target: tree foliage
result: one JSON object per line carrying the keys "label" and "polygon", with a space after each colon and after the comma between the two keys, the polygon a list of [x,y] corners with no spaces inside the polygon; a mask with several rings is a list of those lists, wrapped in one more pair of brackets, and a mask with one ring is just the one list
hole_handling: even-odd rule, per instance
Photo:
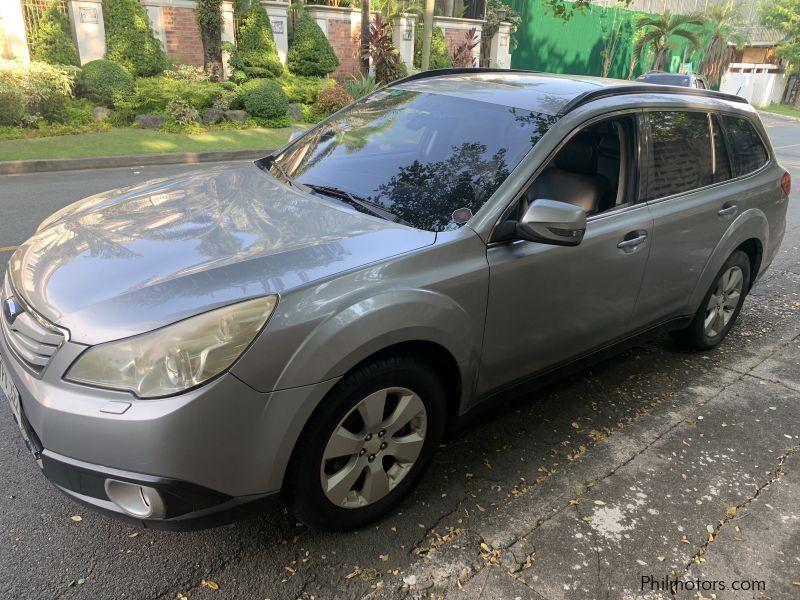
{"label": "tree foliage", "polygon": [[315,76],[322,77],[336,70],[339,65],[339,61],[334,51],[320,27],[309,14],[303,12],[298,19],[295,27],[293,40],[288,52],[287,65],[290,71],[296,75]]}
{"label": "tree foliage", "polygon": [[640,56],[647,46],[651,48],[655,56],[653,70],[663,70],[666,65],[666,61],[670,48],[670,37],[680,37],[688,41],[695,49],[699,47],[700,43],[699,31],[691,26],[703,26],[706,22],[703,16],[697,14],[685,15],[672,14],[669,10],[665,10],[663,14],[651,17],[644,15],[637,20],[636,28],[645,30],[644,34],[637,42],[633,51]]}
{"label": "tree foliage", "polygon": [[240,24],[236,47],[232,50],[229,62],[237,71],[240,79],[277,77],[283,73],[283,66],[280,61],[274,39],[270,21],[265,8],[260,2],[253,1]]}
{"label": "tree foliage", "polygon": [[706,15],[711,32],[711,38],[706,49],[705,55],[699,69],[711,85],[718,85],[724,68],[732,61],[734,50],[728,43],[732,41],[739,47],[742,42],[741,36],[737,33],[736,28],[741,25],[740,7],[734,5],[733,0],[729,0],[725,4],[713,5],[708,8]]}
{"label": "tree foliage", "polygon": [[[451,68],[453,65],[443,31],[438,27],[434,27],[431,40],[430,69]],[[417,26],[416,31],[417,38],[415,42],[414,67],[420,70],[422,62],[422,36],[424,35],[422,26]]]}
{"label": "tree foliage", "polygon": [[67,16],[55,0],[50,0],[46,10],[31,37],[31,51],[32,59],[56,65],[68,65],[79,66],[79,58],[72,39],[69,20]]}
{"label": "tree foliage", "polygon": [[204,70],[212,81],[219,81],[223,76],[222,61],[222,46],[221,37],[223,20],[222,11],[222,0],[197,0],[195,15],[199,28],[204,54]]}
{"label": "tree foliage", "polygon": [[121,64],[131,73],[136,76],[149,76],[156,75],[164,71],[168,65],[169,61],[160,41],[156,38],[150,25],[146,9],[136,0],[104,0],[103,8],[107,46],[106,58]]}
{"label": "tree foliage", "polygon": [[788,60],[796,72],[800,69],[800,0],[768,0],[759,6],[762,23],[777,30],[784,34],[784,41],[777,46],[776,51],[777,55]]}

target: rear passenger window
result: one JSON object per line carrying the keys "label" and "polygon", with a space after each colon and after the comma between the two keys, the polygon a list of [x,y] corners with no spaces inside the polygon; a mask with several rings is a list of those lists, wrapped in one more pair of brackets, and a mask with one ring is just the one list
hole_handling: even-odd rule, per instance
{"label": "rear passenger window", "polygon": [[751,124],[746,119],[728,116],[721,116],[723,126],[732,157],[734,176],[741,176],[756,171],[768,161],[768,153],[761,140]]}
{"label": "rear passenger window", "polygon": [[649,112],[650,135],[652,152],[652,170],[649,179],[647,199],[651,200],[689,191],[712,184],[714,180],[714,165],[712,161],[712,146],[708,115],[702,112],[675,111]]}

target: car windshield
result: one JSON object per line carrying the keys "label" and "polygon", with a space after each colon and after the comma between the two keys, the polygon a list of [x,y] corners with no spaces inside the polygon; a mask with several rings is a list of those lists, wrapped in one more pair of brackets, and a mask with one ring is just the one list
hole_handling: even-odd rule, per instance
{"label": "car windshield", "polygon": [[653,73],[640,76],[638,80],[654,84],[678,86],[690,86],[690,78],[688,75],[669,73]]}
{"label": "car windshield", "polygon": [[459,97],[389,88],[362,99],[293,144],[285,151],[264,164],[275,177],[289,181],[306,190],[343,203],[357,210],[430,231],[455,229],[467,221],[489,198],[556,120],[553,116]]}

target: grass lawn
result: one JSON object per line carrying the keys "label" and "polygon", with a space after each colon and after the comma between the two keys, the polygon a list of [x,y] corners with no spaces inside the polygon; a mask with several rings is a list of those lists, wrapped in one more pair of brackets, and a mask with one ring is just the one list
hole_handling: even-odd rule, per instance
{"label": "grass lawn", "polygon": [[103,156],[235,150],[250,149],[272,149],[283,145],[289,138],[292,128],[274,129],[215,130],[198,134],[172,134],[132,128],[119,128],[106,132],[41,138],[0,141],[0,161],[13,160],[71,158]]}
{"label": "grass lawn", "polygon": [[794,108],[793,106],[784,104],[772,104],[768,106],[757,106],[758,110],[782,115],[800,118],[800,109]]}

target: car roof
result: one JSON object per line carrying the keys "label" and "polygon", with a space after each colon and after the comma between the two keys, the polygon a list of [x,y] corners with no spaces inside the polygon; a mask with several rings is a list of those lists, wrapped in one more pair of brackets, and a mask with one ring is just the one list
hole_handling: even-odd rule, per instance
{"label": "car roof", "polygon": [[508,106],[554,116],[562,115],[582,104],[597,98],[630,93],[683,94],[694,96],[710,96],[738,102],[747,102],[740,97],[703,90],[688,88],[671,88],[643,82],[575,75],[546,74],[528,71],[502,69],[443,69],[422,72],[397,81],[389,85],[405,90],[438,94]]}

